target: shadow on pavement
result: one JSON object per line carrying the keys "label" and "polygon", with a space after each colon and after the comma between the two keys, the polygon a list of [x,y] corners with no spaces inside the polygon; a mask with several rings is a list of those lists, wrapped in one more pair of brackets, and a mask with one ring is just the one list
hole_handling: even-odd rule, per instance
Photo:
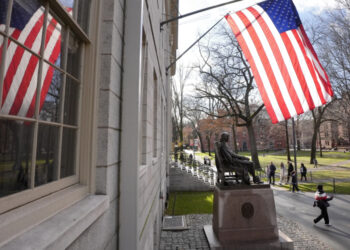
{"label": "shadow on pavement", "polygon": [[349,238],[350,238],[350,234],[334,226],[328,227],[324,226],[314,225],[314,227],[321,231],[326,231],[331,234],[333,234],[344,237]]}

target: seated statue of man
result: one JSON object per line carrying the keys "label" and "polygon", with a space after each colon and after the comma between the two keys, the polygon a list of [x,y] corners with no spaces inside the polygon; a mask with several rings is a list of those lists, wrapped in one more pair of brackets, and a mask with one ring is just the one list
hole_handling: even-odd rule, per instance
{"label": "seated statue of man", "polygon": [[254,164],[253,162],[249,160],[249,158],[233,153],[227,146],[227,143],[229,139],[229,135],[227,132],[223,132],[221,135],[218,151],[220,154],[224,168],[229,169],[231,168],[233,172],[237,172],[237,169],[246,169],[250,174],[253,178],[253,182],[256,183],[260,183],[259,177],[255,175]]}

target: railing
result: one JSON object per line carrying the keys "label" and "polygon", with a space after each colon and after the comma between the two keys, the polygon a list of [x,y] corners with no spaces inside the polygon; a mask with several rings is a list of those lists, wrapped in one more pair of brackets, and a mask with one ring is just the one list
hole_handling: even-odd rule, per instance
{"label": "railing", "polygon": [[175,167],[187,172],[205,183],[210,185],[213,186],[216,184],[217,178],[217,171],[215,166],[211,166],[211,164],[205,164],[199,161],[192,158],[189,154],[183,153],[183,157],[179,157],[176,162],[176,157],[172,157],[172,167]]}

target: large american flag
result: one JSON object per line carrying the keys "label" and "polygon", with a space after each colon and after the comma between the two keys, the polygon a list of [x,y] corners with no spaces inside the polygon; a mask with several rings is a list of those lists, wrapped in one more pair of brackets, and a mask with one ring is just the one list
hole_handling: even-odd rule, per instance
{"label": "large american flag", "polygon": [[268,0],[252,6],[232,14],[226,15],[226,19],[237,39],[250,66],[267,111],[273,123],[285,120],[324,104],[332,99],[333,93],[328,77],[325,71],[322,67],[316,54],[307,36],[292,0]]}
{"label": "large american flag", "polygon": [[[35,111],[35,105],[39,63],[38,57],[21,47],[9,39],[7,46],[6,62],[5,66],[4,75],[3,92],[0,113],[3,114],[17,115],[21,116],[32,117]],[[44,8],[39,5],[35,6],[35,1],[13,1],[12,15],[9,32],[10,36],[33,51],[39,54],[41,45],[44,17]],[[49,14],[46,28],[47,28],[45,40],[44,58],[53,64],[59,62],[61,47],[61,25]],[[44,102],[52,80],[54,72],[54,68],[45,62],[42,71],[42,81],[40,85],[41,90],[40,95],[40,109]],[[6,15],[6,7],[9,0],[0,0],[2,7],[0,7],[0,24],[1,30],[4,30]],[[3,50],[3,40],[1,37],[0,42],[0,54]]]}

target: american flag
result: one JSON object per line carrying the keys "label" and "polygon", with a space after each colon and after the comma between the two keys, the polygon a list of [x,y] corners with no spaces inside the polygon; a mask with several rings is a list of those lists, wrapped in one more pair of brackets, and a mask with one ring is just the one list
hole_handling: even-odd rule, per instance
{"label": "american flag", "polygon": [[[35,111],[35,105],[39,63],[39,58],[9,39],[8,41],[4,75],[3,92],[0,113],[3,114],[17,115],[21,116],[32,117]],[[9,32],[9,36],[33,51],[39,54],[42,39],[44,16],[45,9],[39,5],[34,5],[35,1],[25,2],[27,1],[14,1],[13,6]],[[59,61],[61,49],[61,25],[49,14],[46,26],[47,30],[45,40],[44,58],[53,64]],[[54,72],[54,68],[45,62],[42,69],[42,81],[40,85],[41,90],[40,95],[40,109],[44,102],[52,80]],[[0,15],[0,24],[1,30],[4,30],[6,17],[6,7],[9,0],[1,0]],[[3,40],[1,37],[0,42],[0,56],[3,49]]]}
{"label": "american flag", "polygon": [[250,66],[267,111],[273,123],[285,120],[324,104],[330,101],[333,93],[328,77],[319,60],[307,36],[292,0],[268,0],[252,6],[232,14],[226,15],[226,19],[237,39]]}

